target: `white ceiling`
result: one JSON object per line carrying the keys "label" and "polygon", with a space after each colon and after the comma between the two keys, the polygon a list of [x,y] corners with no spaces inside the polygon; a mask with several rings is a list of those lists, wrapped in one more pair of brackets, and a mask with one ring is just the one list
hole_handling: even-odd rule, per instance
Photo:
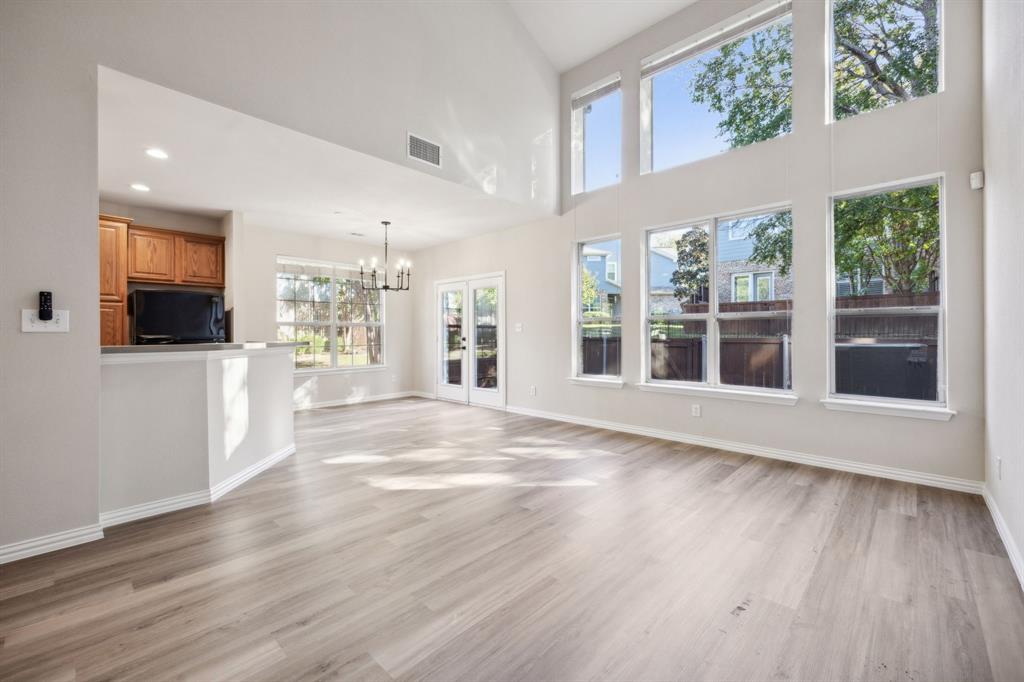
{"label": "white ceiling", "polygon": [[[535,220],[545,214],[540,210],[490,196],[478,187],[465,186],[318,139],[103,67],[100,68],[98,91],[99,147],[99,193],[107,201],[219,216],[230,210],[243,211],[245,223],[353,240],[382,241],[379,220],[392,220],[391,241],[399,249],[413,250]],[[155,160],[144,153],[149,147],[158,147],[169,153],[169,160]],[[144,194],[128,188],[134,182],[147,184],[152,190]],[[365,238],[353,237],[352,232],[365,233]]]}
{"label": "white ceiling", "polygon": [[584,62],[696,1],[692,0],[507,0],[509,4],[558,72],[562,73]]}

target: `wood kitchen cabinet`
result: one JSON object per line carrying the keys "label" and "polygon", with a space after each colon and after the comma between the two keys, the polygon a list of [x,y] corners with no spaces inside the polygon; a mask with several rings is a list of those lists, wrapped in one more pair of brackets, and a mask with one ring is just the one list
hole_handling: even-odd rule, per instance
{"label": "wood kitchen cabinet", "polygon": [[175,258],[175,233],[161,230],[134,226],[129,228],[127,240],[128,264],[127,279],[137,281],[174,283],[176,279]]}
{"label": "wood kitchen cabinet", "polygon": [[179,232],[139,226],[129,226],[127,235],[128,267],[127,280],[131,281],[223,287],[225,279],[224,272],[224,237]]}
{"label": "wood kitchen cabinet", "polygon": [[175,252],[176,262],[176,279],[177,283],[206,285],[220,287],[224,285],[224,238],[208,237],[190,234],[177,235]]}
{"label": "wood kitchen cabinet", "polygon": [[100,346],[124,345],[128,344],[127,333],[126,305],[121,303],[100,302]]}
{"label": "wood kitchen cabinet", "polygon": [[122,345],[127,343],[127,271],[128,267],[127,248],[127,237],[131,219],[108,215],[99,215],[99,293],[100,315],[100,345]]}

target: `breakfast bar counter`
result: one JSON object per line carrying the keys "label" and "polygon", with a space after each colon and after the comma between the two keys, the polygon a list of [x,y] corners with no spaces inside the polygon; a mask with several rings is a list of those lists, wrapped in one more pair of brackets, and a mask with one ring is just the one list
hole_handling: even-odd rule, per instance
{"label": "breakfast bar counter", "polygon": [[100,348],[101,382],[100,519],[105,527],[198,504],[211,502],[294,452],[293,407],[293,351],[296,343],[213,343],[209,344],[114,346]]}

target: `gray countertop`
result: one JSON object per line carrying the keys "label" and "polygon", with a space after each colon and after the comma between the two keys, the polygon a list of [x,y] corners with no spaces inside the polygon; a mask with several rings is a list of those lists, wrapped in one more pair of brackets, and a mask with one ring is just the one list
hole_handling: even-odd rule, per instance
{"label": "gray countertop", "polygon": [[249,343],[209,343],[187,344],[164,344],[113,346],[102,346],[100,350],[101,354],[126,354],[149,353],[184,352],[203,352],[237,350],[254,350],[289,347],[306,346],[307,342],[251,342]]}

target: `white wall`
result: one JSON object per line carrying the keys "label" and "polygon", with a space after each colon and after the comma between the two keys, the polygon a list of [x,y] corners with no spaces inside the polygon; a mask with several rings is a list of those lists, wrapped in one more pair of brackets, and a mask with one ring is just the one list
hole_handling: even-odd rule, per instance
{"label": "white wall", "polygon": [[[305,258],[344,264],[352,264],[375,257],[383,262],[383,251],[378,242],[350,242],[248,225],[244,225],[244,250],[234,254],[233,260],[240,265],[240,278],[234,282],[237,289],[244,292],[244,300],[238,304],[244,317],[244,328],[236,328],[236,339],[249,341],[276,341],[276,262],[278,256]],[[411,389],[413,333],[412,324],[412,304],[409,293],[396,293],[385,294],[385,367],[360,370],[319,371],[310,373],[296,372],[294,399],[296,406],[303,407],[325,403],[352,402],[404,392]],[[406,255],[392,250],[389,255],[393,263]]]}
{"label": "white wall", "polygon": [[100,199],[99,204],[99,212],[106,214],[133,219],[133,224],[149,227],[176,230],[186,232],[223,236],[222,218],[157,208],[126,204]]}
{"label": "white wall", "polygon": [[[664,172],[639,176],[639,63],[642,58],[683,39],[753,3],[726,1],[693,5],[562,76],[562,184],[565,215],[499,233],[430,249],[414,255],[421,281],[505,269],[508,329],[522,321],[524,331],[508,333],[508,403],[513,406],[648,428],[975,481],[983,479],[981,194],[968,189],[968,173],[981,167],[981,4],[973,0],[945,3],[945,92],[826,126],[826,3],[794,2],[794,130],[790,135]],[[827,394],[827,306],[826,236],[829,193],[934,173],[946,173],[948,356],[948,403],[958,414],[948,422],[827,411],[818,401]],[[643,237],[647,228],[774,203],[791,201],[794,215],[794,388],[801,401],[791,407],[641,392],[632,387],[640,380]],[[573,239],[619,233],[623,240],[623,377],[628,386],[619,391],[571,384],[570,266]],[[568,195],[569,95],[616,71],[623,75],[623,184],[574,198]],[[433,342],[424,342],[416,350],[418,390],[434,390]],[[434,329],[431,287],[416,290],[416,328]],[[689,404],[702,402],[703,418],[690,418]]]}
{"label": "white wall", "polygon": [[[0,545],[96,523],[98,509],[99,375],[98,351],[97,136],[97,64],[106,66],[307,134],[471,186],[479,186],[481,174],[496,167],[497,196],[545,208],[556,206],[556,149],[536,142],[556,137],[558,78],[504,3],[429,3],[311,2],[300,5],[284,1],[236,3],[156,0],[149,2],[4,0],[0,6],[0,207],[0,493]],[[53,290],[57,307],[72,310],[70,334],[20,334],[19,309],[37,305],[37,290]],[[405,134],[408,129],[446,145],[445,169],[437,172],[405,158]]]}
{"label": "white wall", "polygon": [[[987,0],[984,4],[984,70],[983,81],[985,189],[985,284],[986,487],[1013,541],[1004,537],[1019,576],[1024,583],[1024,565],[1020,552],[1024,545],[1024,389],[1024,356],[1019,343],[1024,336],[1024,312],[1019,304],[1024,282],[1021,260],[1024,254],[1024,137],[1021,133],[1024,119],[1024,3]],[[1002,464],[1001,478],[999,472],[999,458]]]}

